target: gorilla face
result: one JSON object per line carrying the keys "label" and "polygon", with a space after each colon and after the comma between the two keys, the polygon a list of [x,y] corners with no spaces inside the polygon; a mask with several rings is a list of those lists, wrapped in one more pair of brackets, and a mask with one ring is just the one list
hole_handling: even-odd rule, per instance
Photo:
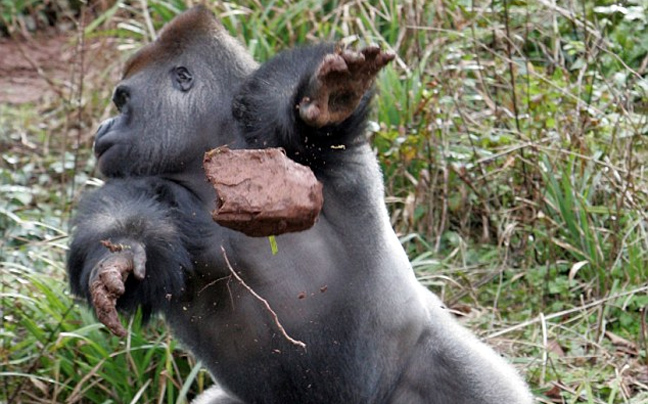
{"label": "gorilla face", "polygon": [[[233,138],[234,124],[231,115],[232,98],[239,84],[256,66],[249,55],[234,39],[229,36],[214,18],[198,18],[198,24],[203,27],[195,27],[197,19],[191,11],[180,17],[180,21],[162,32],[158,40],[137,52],[126,64],[123,78],[114,91],[112,100],[120,114],[106,121],[100,125],[95,138],[94,150],[100,171],[108,177],[138,176],[182,173],[196,170],[202,162],[202,154],[212,148],[228,142]],[[192,29],[183,28],[183,18],[192,23]]]}
{"label": "gorilla face", "polygon": [[100,170],[108,177],[131,175],[148,175],[185,171],[187,163],[200,159],[200,155],[207,148],[210,131],[209,121],[215,122],[208,113],[213,107],[212,117],[218,115],[218,105],[206,105],[202,101],[211,92],[218,93],[218,82],[210,83],[211,73],[200,63],[190,62],[183,65],[161,64],[125,77],[114,90],[113,101],[120,114],[103,123],[97,132],[94,148]]}

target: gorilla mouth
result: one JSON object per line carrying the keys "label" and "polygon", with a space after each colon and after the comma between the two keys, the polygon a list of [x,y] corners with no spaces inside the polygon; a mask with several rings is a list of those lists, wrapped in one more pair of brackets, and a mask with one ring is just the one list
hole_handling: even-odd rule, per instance
{"label": "gorilla mouth", "polygon": [[95,156],[98,160],[112,145],[113,144],[106,142],[102,142],[100,143],[96,141],[95,140],[94,151]]}

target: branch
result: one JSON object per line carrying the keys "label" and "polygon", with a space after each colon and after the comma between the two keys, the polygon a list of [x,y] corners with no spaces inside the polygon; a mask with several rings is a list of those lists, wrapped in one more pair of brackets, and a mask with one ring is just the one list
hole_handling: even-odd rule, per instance
{"label": "branch", "polygon": [[224,258],[229,269],[232,274],[241,284],[244,287],[258,300],[263,303],[265,307],[272,316],[276,325],[279,329],[279,330],[286,339],[293,344],[301,347],[305,349],[306,345],[304,342],[294,339],[288,335],[286,331],[280,322],[276,313],[271,307],[266,299],[257,294],[251,287],[246,284],[243,280],[235,271],[231,265],[228,258],[223,246],[221,246]]}

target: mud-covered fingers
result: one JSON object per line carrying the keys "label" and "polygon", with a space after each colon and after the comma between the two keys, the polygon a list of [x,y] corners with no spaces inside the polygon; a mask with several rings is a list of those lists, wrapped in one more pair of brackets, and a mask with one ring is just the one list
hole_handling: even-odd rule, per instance
{"label": "mud-covered fingers", "polygon": [[128,335],[127,331],[121,323],[116,309],[110,310],[100,310],[96,309],[95,312],[99,321],[103,324],[115,335],[120,337],[124,337]]}
{"label": "mud-covered fingers", "polygon": [[365,62],[366,58],[364,54],[360,52],[350,49],[345,49],[341,52],[340,56],[344,61],[347,65],[352,66],[358,65]]}
{"label": "mud-covered fingers", "polygon": [[113,333],[118,336],[122,337],[127,335],[127,331],[121,324],[116,307],[117,301],[125,292],[125,282],[129,273],[133,271],[133,267],[134,253],[129,250],[125,250],[111,253],[99,262],[95,267],[92,272],[90,283],[90,295],[95,312],[98,320],[102,323]]}
{"label": "mud-covered fingers", "polygon": [[345,62],[351,75],[374,75],[381,69],[394,59],[396,55],[391,51],[383,51],[379,45],[375,44],[370,44],[358,51],[351,49],[343,49],[339,51],[339,55]]}
{"label": "mud-covered fingers", "polygon": [[390,51],[386,51],[378,54],[375,59],[375,66],[379,69],[385,66],[390,62],[395,59],[396,55],[394,52]]}
{"label": "mud-covered fingers", "polygon": [[312,101],[309,97],[304,97],[301,101],[298,107],[300,116],[303,121],[310,125],[315,126],[321,126],[320,120],[321,112],[320,108],[317,102]]}
{"label": "mud-covered fingers", "polygon": [[367,62],[366,65],[368,69],[374,71],[378,71],[390,62],[396,57],[395,53],[391,51],[383,51],[377,44],[371,44],[361,50],[361,52],[365,57]]}
{"label": "mud-covered fingers", "polygon": [[[98,281],[102,283],[108,293],[117,297],[123,295],[125,291],[125,287],[124,283],[128,272],[124,275],[123,263],[123,259],[121,268],[119,262],[115,263],[114,260],[109,260],[112,262],[105,262],[99,265],[103,266],[98,273]],[[132,262],[127,264],[132,267]]]}
{"label": "mud-covered fingers", "polygon": [[99,277],[99,278],[92,283],[90,287],[92,303],[98,320],[102,323],[113,333],[118,336],[123,337],[127,335],[127,330],[121,325],[116,307],[117,296],[109,291],[106,286]]}
{"label": "mud-covered fingers", "polygon": [[360,53],[365,56],[367,60],[369,60],[374,59],[377,55],[381,53],[381,48],[378,44],[372,43],[361,49]]}
{"label": "mud-covered fingers", "polygon": [[334,54],[327,54],[323,59],[319,67],[317,77],[322,80],[332,73],[343,73],[348,71],[348,67],[347,62],[344,57],[344,53],[342,54],[332,53]]}

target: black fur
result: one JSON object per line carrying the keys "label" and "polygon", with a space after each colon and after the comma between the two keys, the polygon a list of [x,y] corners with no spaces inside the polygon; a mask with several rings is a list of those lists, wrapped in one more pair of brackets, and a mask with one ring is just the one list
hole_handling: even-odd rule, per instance
{"label": "black fur", "polygon": [[191,259],[203,246],[195,242],[204,238],[204,234],[209,231],[210,218],[197,198],[176,183],[155,177],[144,177],[112,180],[100,189],[85,196],[78,208],[74,236],[68,257],[68,265],[72,292],[85,298],[90,302],[88,287],[91,269],[108,251],[100,242],[107,239],[114,244],[127,244],[131,241],[145,241],[147,268],[146,281],[140,282],[133,277],[128,278],[126,292],[118,302],[118,308],[131,313],[141,305],[145,320],[155,311],[164,309],[171,301],[167,296],[179,296],[184,285],[186,275],[192,271],[193,265]]}

